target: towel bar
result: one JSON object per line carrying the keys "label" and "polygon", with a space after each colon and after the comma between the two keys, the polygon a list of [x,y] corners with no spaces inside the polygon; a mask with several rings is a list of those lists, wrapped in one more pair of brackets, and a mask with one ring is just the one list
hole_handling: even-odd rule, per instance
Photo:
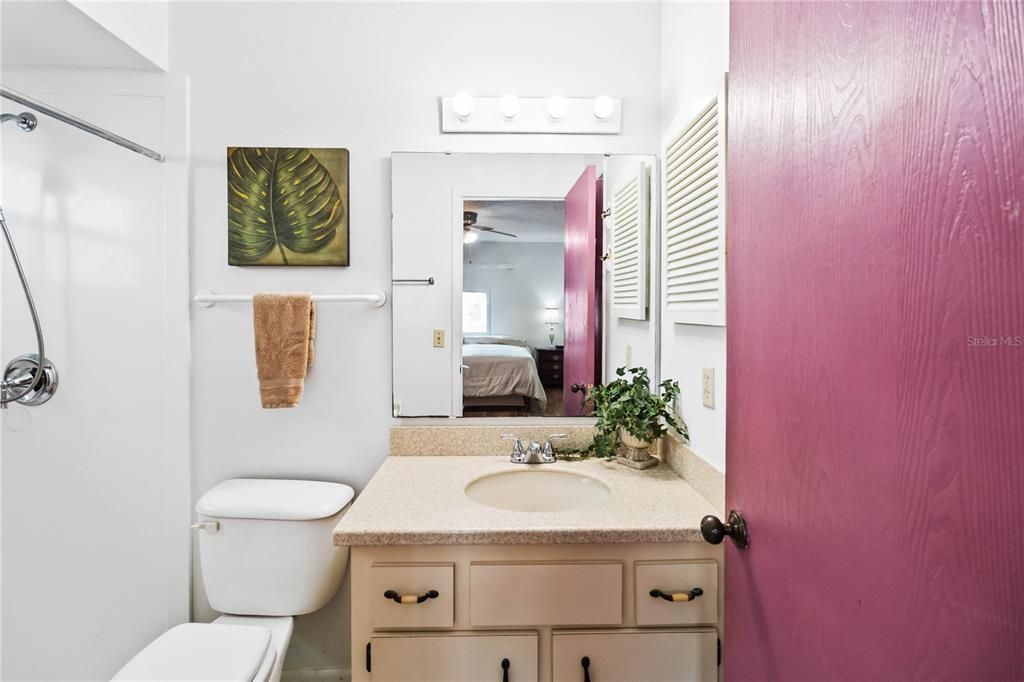
{"label": "towel bar", "polygon": [[[381,307],[387,302],[387,294],[381,290],[374,290],[365,294],[313,294],[311,299],[315,302],[362,302],[371,303],[375,307]],[[237,294],[220,294],[210,291],[205,291],[194,296],[193,301],[201,307],[208,308],[218,303],[237,303],[252,302],[253,295]]]}

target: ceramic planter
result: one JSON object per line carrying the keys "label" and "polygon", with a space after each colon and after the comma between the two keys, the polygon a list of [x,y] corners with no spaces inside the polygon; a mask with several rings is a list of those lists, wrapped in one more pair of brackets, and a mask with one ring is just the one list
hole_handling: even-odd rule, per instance
{"label": "ceramic planter", "polygon": [[621,463],[632,468],[643,469],[658,465],[658,460],[649,453],[652,442],[633,437],[626,429],[619,428],[619,439],[623,446],[622,453],[616,459]]}

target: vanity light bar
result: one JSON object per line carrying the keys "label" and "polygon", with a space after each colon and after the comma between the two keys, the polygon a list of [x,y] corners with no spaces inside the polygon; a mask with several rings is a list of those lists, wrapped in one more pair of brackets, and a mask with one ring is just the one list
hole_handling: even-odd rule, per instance
{"label": "vanity light bar", "polygon": [[554,134],[621,134],[622,112],[622,100],[608,96],[586,97],[520,97],[512,95],[477,97],[464,92],[440,98],[441,129],[443,133],[531,133]]}

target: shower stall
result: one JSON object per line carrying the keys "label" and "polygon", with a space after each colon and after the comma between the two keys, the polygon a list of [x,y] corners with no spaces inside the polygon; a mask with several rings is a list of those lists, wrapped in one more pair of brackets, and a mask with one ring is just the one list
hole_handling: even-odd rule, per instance
{"label": "shower stall", "polygon": [[[24,353],[10,362],[0,378],[0,408],[6,408],[9,403],[15,402],[32,406],[40,405],[48,401],[56,391],[58,380],[56,368],[45,355],[45,342],[39,317],[23,267],[0,204],[0,225],[31,317],[36,338],[36,353]],[[30,107],[56,120],[140,154],[160,163],[165,162],[165,157],[160,153],[28,96],[0,85],[0,97]],[[0,114],[0,125],[10,122],[16,124],[17,128],[25,132],[32,132],[38,125],[38,119],[33,113],[25,111],[18,114]]]}
{"label": "shower stall", "polygon": [[152,637],[189,616],[189,249],[186,81],[162,72],[10,67],[6,62],[0,74],[0,208],[0,393],[5,409],[0,410],[0,617],[0,676],[4,679],[107,679]]}

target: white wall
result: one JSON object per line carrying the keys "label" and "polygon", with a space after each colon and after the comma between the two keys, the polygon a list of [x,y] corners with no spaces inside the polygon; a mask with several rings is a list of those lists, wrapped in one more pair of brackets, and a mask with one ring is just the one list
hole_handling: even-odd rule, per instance
{"label": "white wall", "polygon": [[[47,355],[57,366],[61,383],[50,403],[31,408],[15,404],[2,413],[2,593],[3,679],[107,679],[146,643],[171,625],[188,620],[189,546],[187,256],[184,83],[166,76],[105,72],[4,69],[3,83],[169,154],[169,163],[162,165],[41,115],[36,130],[26,134],[4,124],[0,196],[41,316]],[[4,362],[36,348],[31,322],[15,272],[3,245],[2,334],[0,356]],[[4,100],[3,111],[22,110]]]}
{"label": "white wall", "polygon": [[5,67],[48,67],[158,71],[167,69],[167,0],[0,0],[4,24],[3,63]]}
{"label": "white wall", "polygon": [[[172,3],[170,11],[171,68],[192,76],[193,288],[242,293],[297,289],[350,292],[391,287],[389,157],[394,150],[513,151],[655,153],[659,138],[658,22],[661,11],[656,3],[601,4],[477,4],[225,3]],[[244,305],[193,311],[194,495],[225,478],[242,475],[306,477],[345,481],[361,489],[385,456],[391,416],[390,310],[339,304],[319,309],[318,356],[301,406],[293,410],[259,410],[252,352],[251,313]],[[230,145],[347,147],[351,154],[351,268],[231,268],[226,265],[225,146]],[[462,90],[483,94],[612,94],[624,98],[624,131],[619,136],[440,135],[437,97]],[[346,666],[349,661],[346,602],[342,596],[318,615],[300,619],[286,667]],[[196,616],[210,618],[201,590],[196,591]],[[598,50],[602,38],[615,35],[616,50]]]}
{"label": "white wall", "polygon": [[168,0],[68,0],[78,9],[161,70],[168,70]]}
{"label": "white wall", "polygon": [[[666,139],[679,129],[716,90],[722,73],[728,71],[729,43],[729,9],[727,0],[716,2],[665,2],[662,7],[661,36],[662,139]],[[682,392],[677,408],[688,425],[692,450],[720,471],[725,472],[726,329],[722,327],[668,324],[661,331],[661,376],[680,381]],[[715,410],[703,407],[701,396],[702,370],[706,366],[714,369],[716,385]]]}
{"label": "white wall", "polygon": [[[560,243],[505,243],[479,241],[472,245],[472,263],[464,263],[463,291],[484,291],[489,293],[490,333],[526,339],[534,348],[549,346],[549,326],[544,323],[544,308],[556,307],[564,314],[564,245]],[[563,326],[555,325],[555,344],[561,344],[563,339]],[[511,269],[498,269],[486,266],[495,264],[510,265]]]}

